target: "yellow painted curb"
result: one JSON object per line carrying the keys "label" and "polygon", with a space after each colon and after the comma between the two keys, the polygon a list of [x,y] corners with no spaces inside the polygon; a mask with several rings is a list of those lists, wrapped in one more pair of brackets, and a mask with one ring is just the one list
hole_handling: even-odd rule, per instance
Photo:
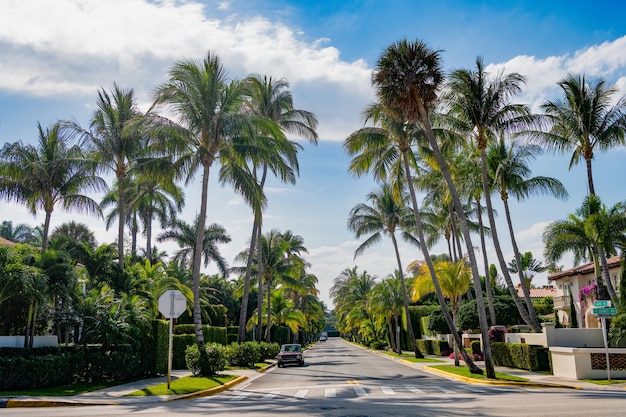
{"label": "yellow painted curb", "polygon": [[501,386],[521,386],[535,388],[549,387],[552,388],[562,388],[579,389],[582,387],[547,383],[520,382],[514,381],[495,381],[487,379],[476,379],[451,373],[435,368],[426,366],[422,369],[458,380],[472,384],[492,385]]}
{"label": "yellow painted curb", "polygon": [[214,395],[218,393],[222,392],[248,379],[248,376],[241,376],[220,386],[204,390],[182,395],[172,398],[165,399],[160,402],[168,402],[180,400],[184,400],[197,398]]}

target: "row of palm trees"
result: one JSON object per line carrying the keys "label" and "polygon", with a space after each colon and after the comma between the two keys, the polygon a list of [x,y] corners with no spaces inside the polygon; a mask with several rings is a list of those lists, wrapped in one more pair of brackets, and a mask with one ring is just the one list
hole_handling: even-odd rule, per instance
{"label": "row of palm trees", "polygon": [[[5,146],[2,151],[0,194],[5,200],[26,205],[34,214],[42,210],[46,215],[43,230],[42,251],[46,252],[51,214],[58,207],[101,215],[104,208],[113,207],[105,219],[108,227],[117,221],[117,258],[119,270],[124,272],[126,259],[124,245],[127,226],[131,231],[133,256],[136,251],[136,236],[141,226],[146,237],[145,255],[150,261],[154,255],[152,243],[152,221],[157,220],[164,227],[177,222],[176,215],[184,206],[184,195],[178,181],[188,183],[201,171],[201,205],[192,228],[195,240],[191,257],[194,327],[198,345],[203,346],[200,287],[202,260],[206,250],[206,230],[219,232],[217,224],[207,228],[208,183],[212,168],[218,166],[219,182],[231,185],[251,206],[255,218],[245,275],[240,322],[239,341],[245,338],[248,300],[252,275],[266,277],[263,248],[262,213],[267,201],[263,188],[269,170],[283,182],[294,183],[299,171],[297,153],[303,147],[286,136],[292,134],[316,143],[316,118],[312,113],[294,108],[288,82],[255,74],[242,80],[230,79],[217,56],[209,52],[201,63],[186,58],[173,64],[169,72],[169,79],[155,90],[154,103],[146,112],[140,112],[132,89],[123,89],[115,83],[111,91],[99,90],[96,107],[87,128],[74,121],[60,121],[48,129],[39,128],[39,146],[26,145],[19,141]],[[99,174],[112,173],[116,181],[110,189]],[[99,205],[88,192],[106,192],[105,198]],[[284,257],[299,255],[303,246],[294,245]],[[307,277],[304,261],[297,273]],[[260,294],[264,280],[258,278]],[[161,239],[176,238],[165,234]],[[268,285],[268,307],[271,299]],[[187,226],[178,224],[181,231]]]}
{"label": "row of palm trees", "polygon": [[[402,270],[395,237],[396,230],[401,232],[404,239],[419,246],[442,311],[457,345],[462,345],[445,299],[429,249],[442,236],[446,237],[451,258],[456,261],[465,258],[472,277],[478,309],[487,375],[491,378],[495,376],[489,344],[487,313],[471,233],[476,232],[480,235],[485,277],[489,277],[485,235],[492,238],[500,270],[523,320],[535,331],[542,331],[532,304],[509,209],[509,196],[522,200],[537,193],[566,199],[568,193],[557,179],[532,176],[529,164],[544,148],[562,151],[574,151],[570,167],[583,158],[587,164],[589,193],[594,194],[591,166],[594,148],[604,150],[624,143],[626,125],[625,98],[612,105],[611,99],[616,90],[599,81],[591,86],[583,76],[569,75],[559,84],[566,99],[545,102],[542,115],[532,114],[527,106],[512,101],[522,90],[525,77],[516,73],[488,73],[481,58],[476,59],[476,69],[457,69],[446,77],[443,72],[440,53],[418,40],[411,42],[404,40],[388,46],[381,54],[371,77],[378,101],[364,110],[364,119],[374,125],[357,130],[345,139],[344,148],[352,158],[349,169],[356,176],[371,174],[382,187],[367,197],[374,205],[357,205],[350,214],[348,224],[358,237],[369,236],[354,254],[357,255],[379,240],[381,232],[392,238],[398,262],[398,272]],[[524,296],[522,301],[518,296],[503,255],[491,196],[498,192],[504,207],[516,266]],[[485,286],[491,324],[497,324],[489,284]],[[461,346],[461,353],[472,372],[480,372]],[[404,309],[408,311],[406,284],[400,272]],[[417,199],[417,190],[426,194],[421,209]],[[483,224],[483,211],[487,213],[488,225]],[[407,313],[407,329],[413,329]],[[413,339],[416,357],[419,352]]]}

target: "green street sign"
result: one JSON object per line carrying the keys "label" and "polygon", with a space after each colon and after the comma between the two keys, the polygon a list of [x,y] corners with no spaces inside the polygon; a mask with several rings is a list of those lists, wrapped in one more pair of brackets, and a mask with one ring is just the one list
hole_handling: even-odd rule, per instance
{"label": "green street sign", "polygon": [[598,300],[594,301],[594,307],[611,307],[611,301],[609,300]]}
{"label": "green street sign", "polygon": [[595,315],[615,315],[617,312],[617,308],[613,307],[601,307],[597,308],[593,308],[591,312]]}

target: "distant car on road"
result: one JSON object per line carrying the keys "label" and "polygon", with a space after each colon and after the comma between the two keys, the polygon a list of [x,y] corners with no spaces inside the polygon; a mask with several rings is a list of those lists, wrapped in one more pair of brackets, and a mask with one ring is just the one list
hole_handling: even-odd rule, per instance
{"label": "distant car on road", "polygon": [[289,364],[296,364],[300,366],[304,366],[304,357],[301,346],[300,344],[286,344],[281,346],[281,349],[278,355],[278,367],[283,367]]}
{"label": "distant car on road", "polygon": [[327,341],[328,337],[327,332],[322,332],[319,340],[322,341]]}

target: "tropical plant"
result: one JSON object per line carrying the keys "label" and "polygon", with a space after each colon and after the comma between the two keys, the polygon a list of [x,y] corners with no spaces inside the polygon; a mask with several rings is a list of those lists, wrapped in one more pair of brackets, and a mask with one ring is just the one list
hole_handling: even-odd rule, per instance
{"label": "tropical plant", "polygon": [[68,137],[63,133],[60,123],[56,123],[44,130],[38,123],[39,141],[37,146],[25,145],[20,141],[4,145],[1,153],[0,168],[0,196],[11,202],[24,203],[33,215],[42,210],[45,214],[43,230],[42,251],[46,250],[47,246],[51,215],[55,208],[60,205],[67,210],[74,210],[90,214],[101,215],[98,205],[94,200],[82,193],[89,191],[102,191],[106,186],[104,180],[93,174],[94,161],[86,158],[78,145],[70,146]]}

